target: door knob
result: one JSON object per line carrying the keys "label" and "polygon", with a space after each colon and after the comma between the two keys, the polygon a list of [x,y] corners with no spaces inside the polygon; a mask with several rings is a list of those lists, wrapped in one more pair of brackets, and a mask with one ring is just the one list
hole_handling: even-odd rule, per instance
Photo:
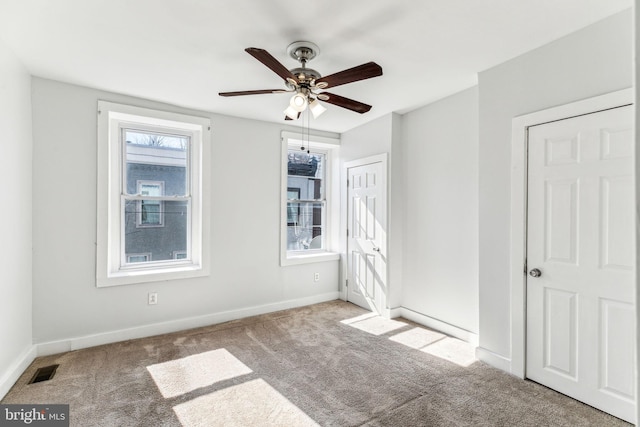
{"label": "door knob", "polygon": [[541,270],[535,268],[531,270],[530,269],[529,275],[532,277],[536,278],[541,276],[542,274]]}
{"label": "door knob", "polygon": [[375,246],[372,248],[373,251],[380,252],[380,248]]}

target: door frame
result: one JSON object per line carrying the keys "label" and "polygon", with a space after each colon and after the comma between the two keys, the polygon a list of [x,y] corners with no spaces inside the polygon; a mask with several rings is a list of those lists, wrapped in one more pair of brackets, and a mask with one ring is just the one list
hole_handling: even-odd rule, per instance
{"label": "door frame", "polygon": [[[380,162],[382,165],[382,170],[384,174],[384,180],[385,186],[384,196],[386,199],[387,236],[384,253],[388,253],[389,214],[390,208],[389,204],[388,165],[388,153],[383,153],[366,157],[345,162],[343,166],[342,174],[344,178],[342,179],[341,186],[343,190],[341,200],[343,208],[343,225],[340,232],[344,239],[344,243],[342,257],[342,276],[340,294],[340,299],[347,301],[348,297],[346,283],[349,277],[348,262],[348,244],[347,229],[349,221],[349,200],[348,198],[349,190],[347,182],[348,176],[348,170],[353,167],[357,167]],[[387,286],[387,293],[385,299],[385,307],[381,315],[385,317],[390,317],[390,311],[388,304],[389,275],[388,270],[385,278]]]}
{"label": "door frame", "polygon": [[526,378],[526,282],[527,206],[528,149],[528,128],[532,126],[565,119],[632,104],[634,100],[634,89],[629,88],[551,108],[512,118],[510,217],[510,286],[511,296],[510,300],[511,308],[511,351],[509,367],[509,372],[518,377]]}

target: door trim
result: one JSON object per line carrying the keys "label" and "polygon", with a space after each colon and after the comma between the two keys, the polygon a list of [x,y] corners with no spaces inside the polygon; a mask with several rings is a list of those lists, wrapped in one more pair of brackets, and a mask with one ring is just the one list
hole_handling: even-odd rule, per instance
{"label": "door trim", "polygon": [[[387,200],[387,218],[389,218],[389,192],[388,177],[389,173],[388,168],[388,152],[348,161],[343,164],[342,173],[343,178],[340,186],[342,189],[341,201],[342,225],[340,232],[341,238],[344,242],[341,252],[341,261],[342,269],[340,293],[340,299],[347,301],[347,294],[346,281],[349,277],[347,257],[348,245],[348,240],[346,233],[349,220],[348,213],[348,188],[347,181],[349,168],[361,166],[379,162],[382,163],[382,168],[385,174],[386,190],[385,196]],[[388,273],[386,279],[389,287],[389,280]],[[389,226],[387,219],[387,234]],[[390,316],[390,310],[387,314],[387,317]],[[386,251],[389,251],[387,246]]]}
{"label": "door trim", "polygon": [[509,372],[521,378],[525,378],[526,356],[526,279],[525,264],[526,260],[527,182],[527,129],[532,126],[632,104],[634,99],[634,90],[630,88],[516,117],[512,119],[510,218],[510,250],[511,332],[510,346],[511,350]]}

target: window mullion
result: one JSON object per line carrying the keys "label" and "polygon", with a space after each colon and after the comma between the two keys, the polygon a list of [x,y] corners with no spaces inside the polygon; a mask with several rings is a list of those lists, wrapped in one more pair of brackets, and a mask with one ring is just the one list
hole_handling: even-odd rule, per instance
{"label": "window mullion", "polygon": [[325,199],[287,199],[287,202],[292,203],[325,203]]}
{"label": "window mullion", "polygon": [[133,201],[138,200],[143,200],[172,201],[187,201],[191,200],[191,196],[154,196],[132,195],[121,195],[124,199]]}

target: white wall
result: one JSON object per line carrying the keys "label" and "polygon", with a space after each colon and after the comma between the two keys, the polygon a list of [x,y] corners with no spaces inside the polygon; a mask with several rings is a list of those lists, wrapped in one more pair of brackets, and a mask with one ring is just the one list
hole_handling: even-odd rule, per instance
{"label": "white wall", "polygon": [[388,153],[391,151],[393,142],[393,128],[394,114],[389,114],[350,130],[341,135],[341,145],[340,156],[343,163],[349,161],[367,157],[383,153]]}
{"label": "white wall", "polygon": [[509,245],[510,213],[510,170],[511,120],[516,116],[629,87],[632,85],[632,13],[628,10],[608,18],[540,48],[479,74],[479,239],[480,261],[479,266],[480,306],[479,321],[480,345],[486,361],[496,364],[496,360],[510,361],[510,290],[509,285],[510,263]]}
{"label": "white wall", "polygon": [[402,307],[476,334],[478,329],[478,91],[475,87],[403,115],[404,184],[404,251]]}
{"label": "white wall", "polygon": [[32,257],[31,250],[32,228],[32,154],[30,76],[14,54],[0,41],[0,127],[2,134],[0,141],[0,181],[2,185],[2,201],[0,214],[0,319],[0,399],[25,368],[24,363],[30,363],[29,357],[32,341]]}
{"label": "white wall", "polygon": [[[640,132],[638,128],[640,121],[640,108],[636,107],[640,104],[640,87],[638,83],[640,80],[640,43],[635,42],[635,73],[633,79],[635,90],[635,138],[636,142],[635,157],[636,207],[636,316],[637,320],[636,325],[636,355],[640,353],[640,310],[638,310],[638,301],[640,301],[640,276],[638,273],[640,270],[640,175],[637,171],[640,164],[640,149],[636,148],[640,146]],[[637,41],[640,37],[640,7],[636,6],[634,8],[635,15],[634,18],[634,29],[633,33]],[[640,399],[636,396],[636,420],[640,420]],[[636,365],[636,389],[640,379],[640,370]]]}
{"label": "white wall", "polygon": [[[401,202],[403,195],[402,175],[401,116],[395,114],[389,114],[341,134],[341,147],[340,151],[342,176],[341,181],[343,186],[347,182],[343,163],[383,153],[388,153],[388,174],[387,178],[388,186],[388,235],[389,257],[387,262],[389,290],[387,301],[388,307],[392,309],[400,306],[402,291],[402,263],[403,219]],[[341,228],[341,244],[342,252],[346,253],[346,224],[342,223]],[[341,219],[346,219],[346,194],[342,194],[342,199],[345,203],[341,208]],[[346,277],[346,260],[342,259],[342,286]]]}
{"label": "white wall", "polygon": [[[34,156],[33,185],[33,266],[33,336],[36,343],[56,341],[206,315],[196,322],[176,323],[177,327],[251,314],[253,306],[265,311],[281,308],[283,301],[311,302],[337,297],[339,269],[337,261],[285,267],[279,267],[280,179],[280,133],[286,126],[181,109],[176,107],[34,77],[32,84]],[[95,287],[96,193],[96,111],[98,99],[209,117],[212,121],[212,214],[210,218],[212,240],[211,277],[102,288]],[[158,292],[158,305],[147,306],[147,292]],[[313,272],[320,272],[321,281],[313,282]],[[50,348],[62,351],[68,348],[63,345]]]}

